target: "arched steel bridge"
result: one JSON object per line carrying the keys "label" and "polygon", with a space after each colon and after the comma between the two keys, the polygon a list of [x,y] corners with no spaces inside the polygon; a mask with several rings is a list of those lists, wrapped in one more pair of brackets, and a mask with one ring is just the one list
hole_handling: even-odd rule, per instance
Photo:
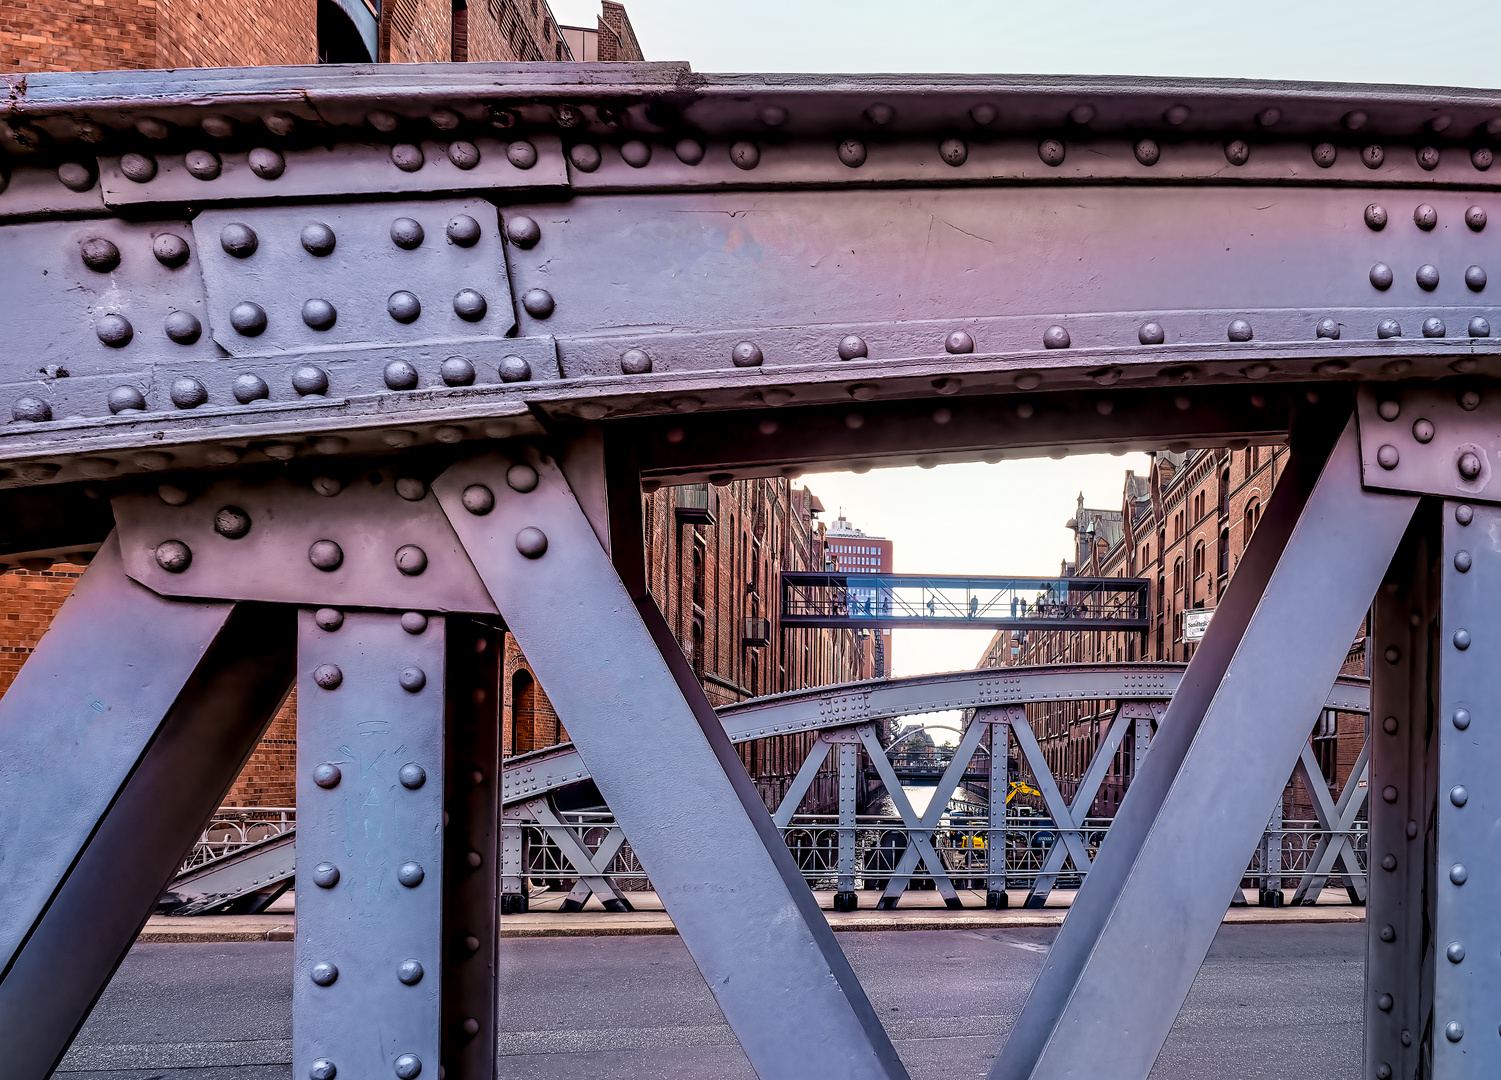
{"label": "arched steel bridge", "polygon": [[[1170,80],[938,76],[705,76],[678,65],[476,65],[31,75],[10,81],[0,133],[0,276],[8,302],[0,362],[0,559],[33,565],[95,557],[0,704],[0,1034],[10,1074],[32,1080],[52,1070],[291,684],[298,685],[301,837],[293,1055],[298,1076],[493,1078],[496,924],[503,874],[496,661],[502,624],[526,653],[759,1075],[901,1078],[905,1069],[645,586],[639,492],[653,484],[1102,449],[1181,449],[1289,440],[1290,462],[991,1073],[998,1080],[1147,1076],[1365,611],[1374,610],[1370,846],[1365,1076],[1491,1077],[1498,1070],[1500,730],[1494,724],[1501,430],[1494,247],[1501,95],[1492,91]],[[681,850],[687,805],[702,848]],[[1178,882],[1164,918],[1160,882]]]}

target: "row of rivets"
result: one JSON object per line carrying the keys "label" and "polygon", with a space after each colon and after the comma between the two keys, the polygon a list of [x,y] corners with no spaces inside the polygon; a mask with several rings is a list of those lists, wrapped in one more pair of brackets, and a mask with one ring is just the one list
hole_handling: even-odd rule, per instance
{"label": "row of rivets", "polygon": [[[1381,204],[1373,203],[1364,208],[1364,221],[1372,231],[1382,231],[1390,219],[1387,211]],[[1423,231],[1431,231],[1436,227],[1438,220],[1437,210],[1431,205],[1424,203],[1415,208],[1413,219],[1418,228]],[[1472,205],[1465,212],[1464,219],[1466,224],[1472,231],[1479,232],[1485,228],[1488,218],[1487,213],[1483,207]]]}
{"label": "row of rivets", "polygon": [[[313,768],[313,781],[319,788],[330,789],[338,786],[343,776],[338,764],[324,762]],[[398,780],[407,790],[417,790],[424,786],[427,777],[425,769],[415,762],[408,762],[398,769]],[[425,870],[418,862],[408,860],[397,867],[396,879],[405,888],[417,888],[425,879]],[[397,965],[395,974],[400,983],[410,986],[420,983],[424,975],[423,965],[416,958],[407,958]],[[313,670],[314,681],[325,690],[335,690],[343,683],[343,674],[336,665],[324,664]],[[397,1056],[393,1064],[396,1076],[404,1080],[420,1076],[422,1067],[420,1059],[410,1053]],[[330,961],[319,961],[310,968],[310,978],[318,986],[331,986],[338,979],[338,968]],[[315,623],[324,631],[335,632],[343,626],[344,614],[336,608],[320,608],[314,614]],[[331,863],[323,862],[314,867],[314,885],[330,890],[339,883],[339,869]],[[414,693],[425,685],[425,676],[420,668],[408,667],[399,674],[399,681],[404,689]],[[407,612],[401,616],[401,625],[408,633],[419,634],[427,628],[427,617],[420,612]],[[314,1080],[333,1080],[337,1075],[336,1065],[327,1059],[319,1059],[313,1063],[310,1075]]]}
{"label": "row of rivets", "polygon": [[[1389,289],[1395,281],[1395,274],[1387,263],[1379,262],[1373,265],[1369,273],[1369,279],[1373,287],[1381,291]],[[1415,281],[1423,291],[1435,291],[1440,281],[1440,272],[1433,264],[1423,264],[1415,272]],[[1488,278],[1485,269],[1473,263],[1465,269],[1464,278],[1467,287],[1474,292],[1480,292],[1485,288]]]}
{"label": "row of rivets", "polygon": [[[235,258],[246,259],[255,254],[259,245],[259,238],[252,227],[244,223],[232,222],[222,227],[220,235],[221,246],[225,252]],[[334,251],[337,242],[335,232],[324,222],[312,222],[302,229],[299,238],[304,249],[316,257],[326,257]],[[446,237],[455,245],[466,248],[474,246],[481,237],[482,231],[478,221],[469,214],[459,214],[450,219],[445,228]],[[414,219],[405,216],[394,219],[389,232],[394,245],[404,250],[415,250],[425,241],[425,229]]]}
{"label": "row of rivets", "polygon": [[[80,244],[80,256],[85,266],[96,273],[109,273],[119,267],[122,258],[120,250],[114,242],[102,237],[92,237]],[[171,269],[177,269],[186,263],[190,254],[190,247],[185,239],[173,233],[163,233],[153,238],[152,247],[153,255],[160,264]]]}

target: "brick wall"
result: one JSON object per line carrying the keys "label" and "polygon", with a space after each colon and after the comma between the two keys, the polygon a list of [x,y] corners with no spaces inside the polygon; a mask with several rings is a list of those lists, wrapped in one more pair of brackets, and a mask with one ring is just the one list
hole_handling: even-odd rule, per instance
{"label": "brick wall", "polygon": [[388,0],[382,6],[380,22],[381,60],[394,63],[445,62],[452,59],[452,0]]}
{"label": "brick wall", "polygon": [[0,4],[0,71],[13,72],[93,70],[127,68],[150,68],[158,66],[156,47],[159,0],[7,0]]}
{"label": "brick wall", "polygon": [[156,0],[158,33],[154,64],[142,65],[166,68],[312,64],[317,61],[317,0]]}
{"label": "brick wall", "polygon": [[83,567],[57,563],[49,570],[14,569],[0,574],[0,695],[7,689],[81,576]]}

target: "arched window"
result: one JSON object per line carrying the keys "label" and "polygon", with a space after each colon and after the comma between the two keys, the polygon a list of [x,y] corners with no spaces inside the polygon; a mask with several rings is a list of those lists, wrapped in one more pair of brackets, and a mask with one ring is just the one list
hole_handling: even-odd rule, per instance
{"label": "arched window", "polygon": [[1219,538],[1218,553],[1218,574],[1223,577],[1229,573],[1229,527],[1221,529]]}
{"label": "arched window", "polygon": [[1227,466],[1221,474],[1218,498],[1218,512],[1221,517],[1228,516],[1228,508],[1230,485],[1230,470]]}
{"label": "arched window", "polygon": [[1203,540],[1199,540],[1195,545],[1193,552],[1193,575],[1196,580],[1205,573],[1205,545]]}
{"label": "arched window", "polygon": [[514,674],[512,680],[512,754],[524,754],[538,748],[536,728],[537,715],[536,684],[530,673],[524,669],[518,669]]}
{"label": "arched window", "polygon": [[1243,519],[1242,550],[1247,546],[1259,520],[1261,507],[1259,500],[1254,499],[1247,503]]}
{"label": "arched window", "polygon": [[1183,588],[1183,577],[1184,563],[1181,556],[1174,561],[1173,576],[1174,594],[1181,592]]}

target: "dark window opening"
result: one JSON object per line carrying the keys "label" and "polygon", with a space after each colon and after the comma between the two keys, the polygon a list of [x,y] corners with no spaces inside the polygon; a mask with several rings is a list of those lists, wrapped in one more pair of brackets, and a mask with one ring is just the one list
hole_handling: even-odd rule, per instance
{"label": "dark window opening", "polygon": [[468,62],[468,12],[466,0],[453,0],[451,27],[451,57],[454,62]]}
{"label": "dark window opening", "polygon": [[364,42],[351,19],[342,8],[331,0],[318,0],[317,13],[317,54],[319,64],[371,63],[372,59]]}

